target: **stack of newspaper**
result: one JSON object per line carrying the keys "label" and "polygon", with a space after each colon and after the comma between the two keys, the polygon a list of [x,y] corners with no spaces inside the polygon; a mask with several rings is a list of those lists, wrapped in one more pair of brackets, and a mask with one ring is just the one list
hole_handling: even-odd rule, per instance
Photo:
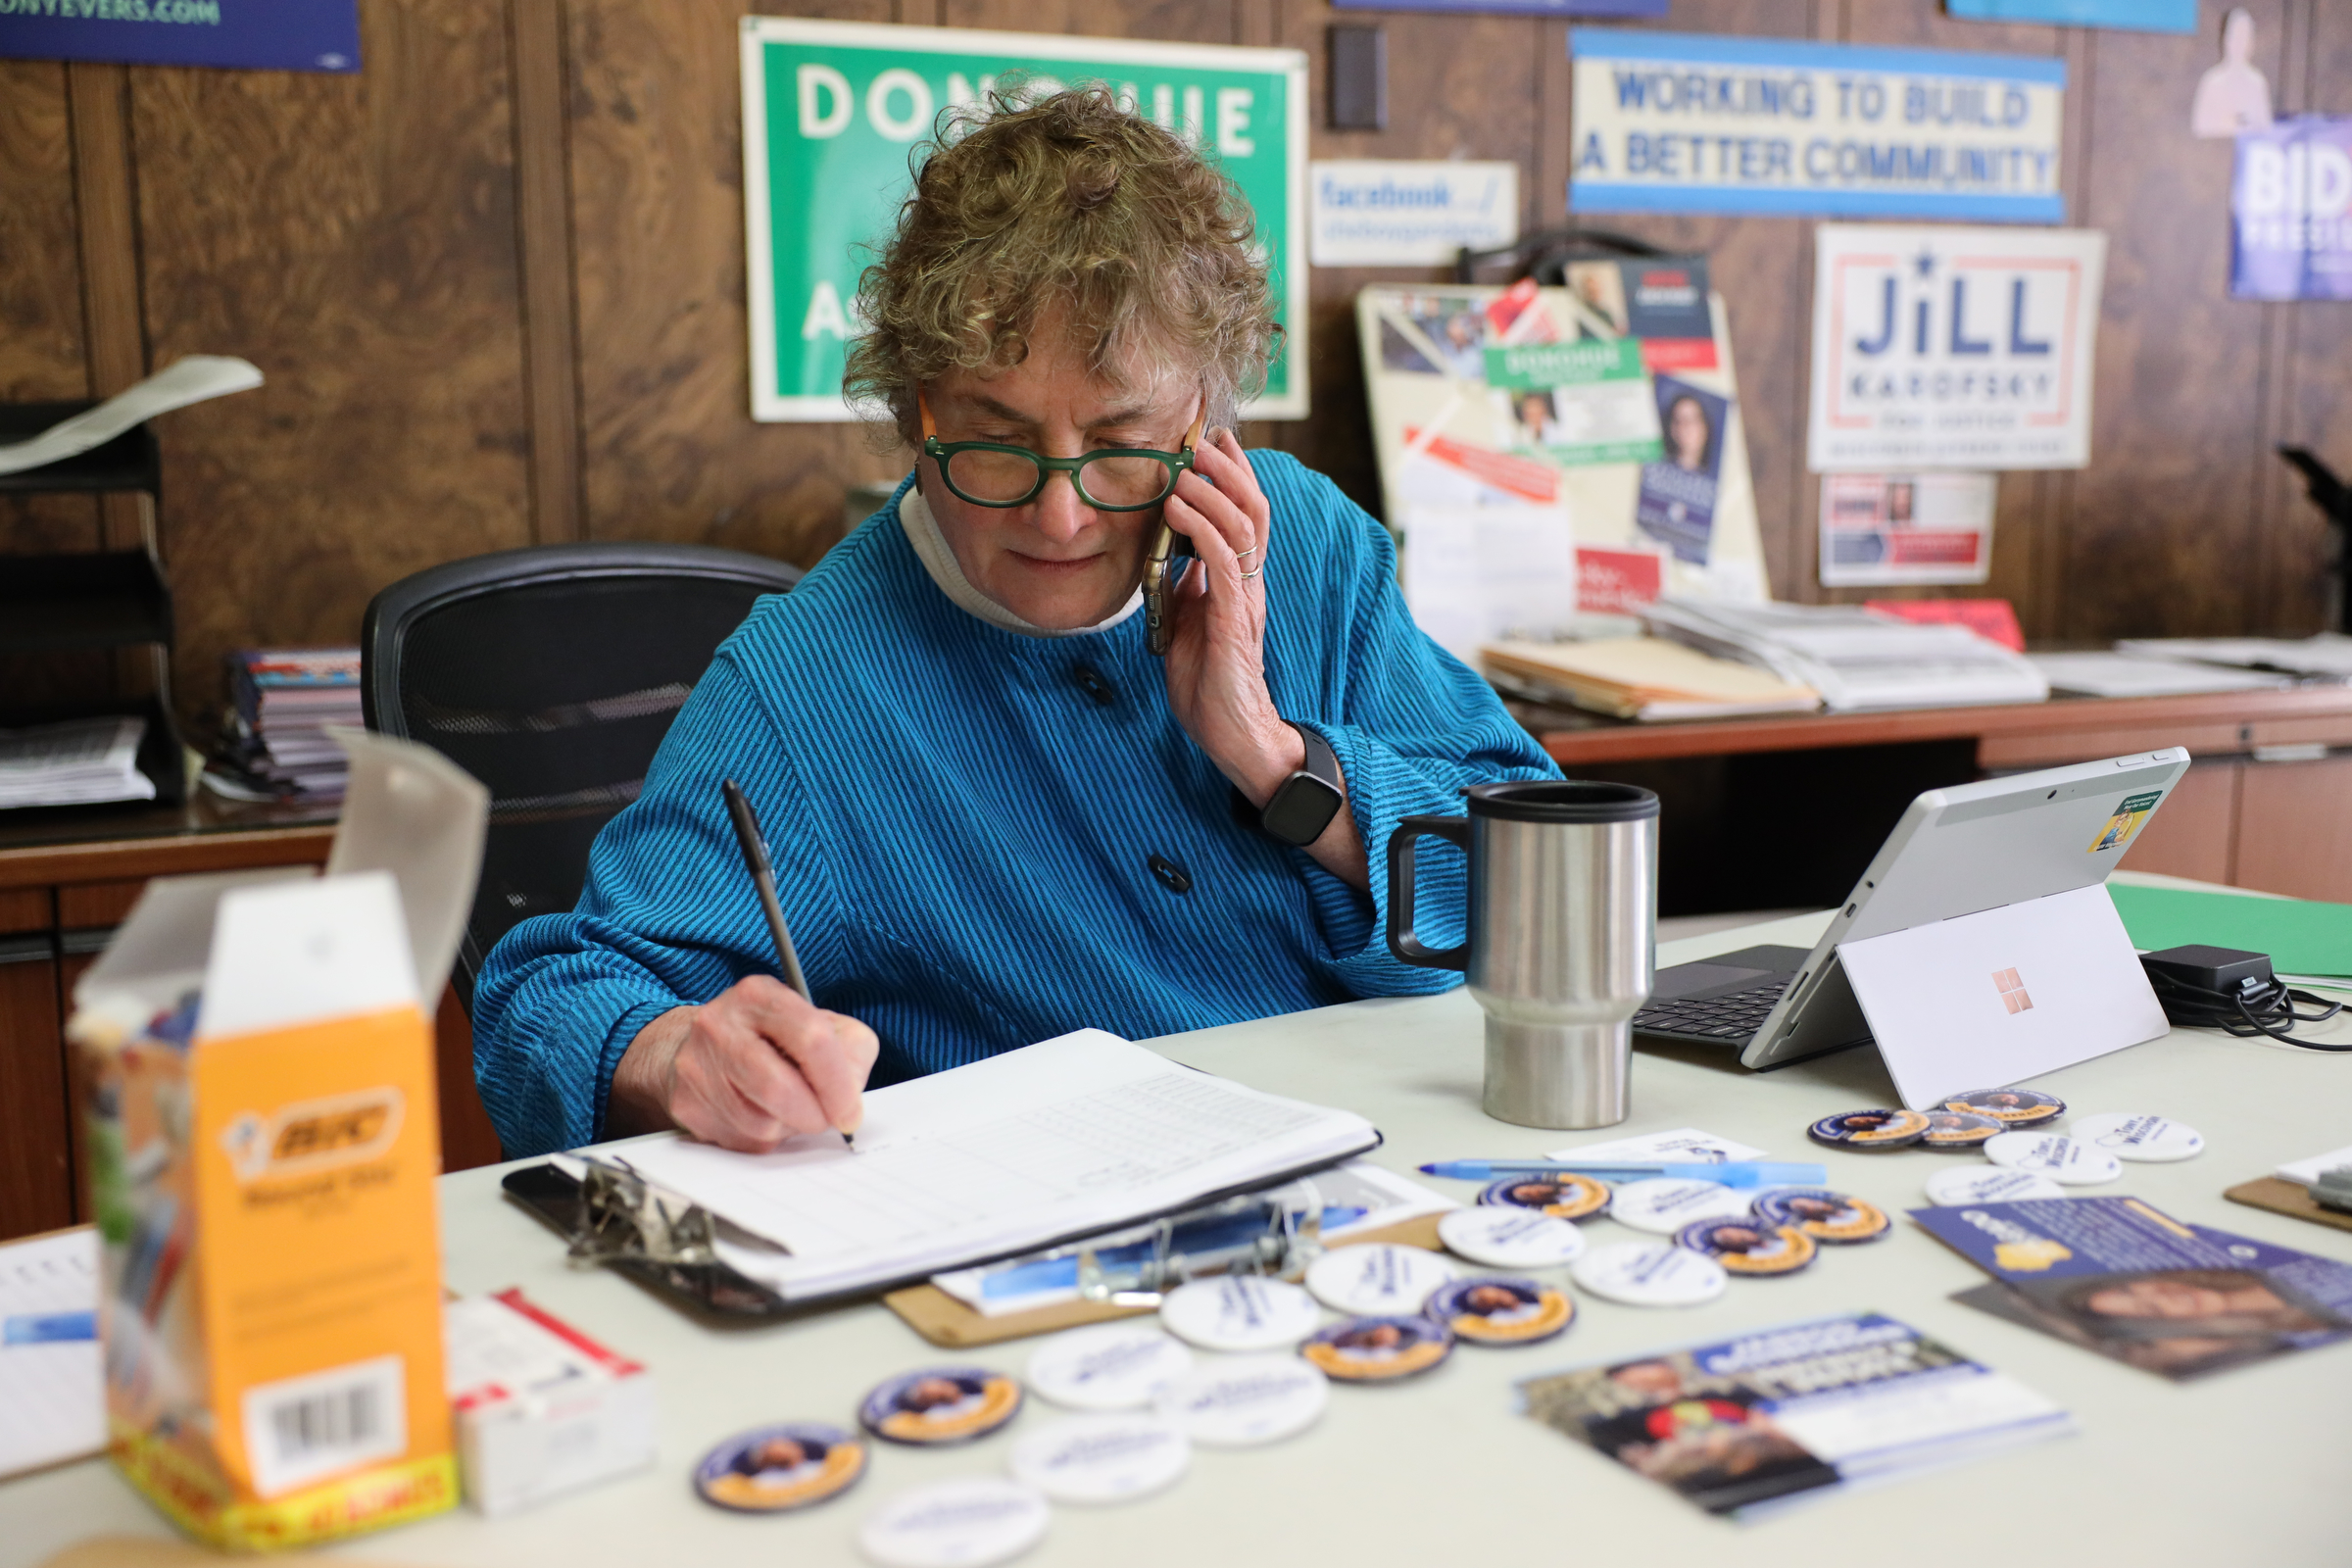
{"label": "stack of newspaper", "polygon": [[1842,711],[2042,701],[2050,694],[2046,680],[2025,657],[1956,624],[1915,624],[1874,614],[1861,607],[1732,602],[1672,597],[1646,607],[1642,617],[1652,632],[1710,654],[1768,669],[1785,681],[1816,690],[1829,710]]}
{"label": "stack of newspaper", "polygon": [[234,763],[247,780],[270,794],[321,801],[340,800],[348,781],[348,759],[325,731],[326,725],[363,726],[360,649],[342,648],[238,650],[227,657],[234,707],[229,719]]}
{"label": "stack of newspaper", "polygon": [[2330,632],[2303,639],[2268,638],[2230,638],[2131,639],[2116,643],[2117,652],[2141,658],[2183,662],[2210,665],[2279,672],[2303,679],[2352,681],[2352,637]]}
{"label": "stack of newspaper", "polygon": [[137,770],[135,760],[147,722],[136,716],[106,716],[0,732],[0,808],[95,804],[156,798],[155,783]]}

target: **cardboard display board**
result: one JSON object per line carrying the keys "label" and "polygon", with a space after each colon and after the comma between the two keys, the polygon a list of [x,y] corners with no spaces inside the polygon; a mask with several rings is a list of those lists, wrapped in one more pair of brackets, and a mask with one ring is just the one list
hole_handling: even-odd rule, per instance
{"label": "cardboard display board", "polygon": [[1358,319],[1389,526],[1399,535],[1406,597],[1424,630],[1467,662],[1485,641],[1513,636],[1550,640],[1587,612],[1625,612],[1665,592],[1756,601],[1767,598],[1761,545],[1724,306],[1709,289],[1703,257],[1575,263],[1565,287],[1368,287],[1357,295]]}

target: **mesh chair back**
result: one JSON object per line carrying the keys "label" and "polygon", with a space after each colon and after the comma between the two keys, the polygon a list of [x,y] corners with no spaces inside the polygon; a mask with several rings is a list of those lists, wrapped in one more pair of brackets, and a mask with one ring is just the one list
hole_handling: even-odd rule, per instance
{"label": "mesh chair back", "polygon": [[606,822],[637,797],[660,742],[716,650],[762,595],[787,591],[802,578],[800,568],[762,558],[697,546],[597,543],[546,546],[485,555],[430,568],[384,589],[369,605],[363,631],[365,716],[368,729],[416,740],[443,753],[489,788],[492,802],[482,876],[453,979],[467,1009],[483,957],[514,925],[535,915],[571,909],[583,886],[591,844]]}

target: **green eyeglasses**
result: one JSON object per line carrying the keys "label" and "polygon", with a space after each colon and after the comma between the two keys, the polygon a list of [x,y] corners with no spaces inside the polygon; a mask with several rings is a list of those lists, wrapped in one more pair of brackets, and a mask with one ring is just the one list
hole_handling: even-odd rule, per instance
{"label": "green eyeglasses", "polygon": [[1068,472],[1082,500],[1100,512],[1136,512],[1160,504],[1172,491],[1182,473],[1194,466],[1194,450],[1201,435],[1206,409],[1193,422],[1180,453],[1144,449],[1103,449],[1073,458],[1050,458],[1024,448],[989,442],[942,442],[937,438],[925,392],[917,388],[924,455],[935,459],[950,491],[968,504],[997,509],[1018,508],[1038,497],[1054,472]]}

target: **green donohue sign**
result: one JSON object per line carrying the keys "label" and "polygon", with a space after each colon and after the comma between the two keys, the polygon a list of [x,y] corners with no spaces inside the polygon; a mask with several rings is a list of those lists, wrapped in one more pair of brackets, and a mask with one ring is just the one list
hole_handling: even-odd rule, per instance
{"label": "green donohue sign", "polygon": [[1617,380],[1641,380],[1645,373],[1639,339],[1625,338],[1606,341],[1593,340],[1485,348],[1488,384],[1506,389],[1545,389]]}
{"label": "green donohue sign", "polygon": [[1305,416],[1306,57],[1302,52],[749,17],[741,21],[753,416],[764,421],[841,421],[853,417],[842,396],[846,342],[858,331],[854,313],[857,280],[890,233],[911,182],[909,158],[945,109],[977,103],[1004,74],[1021,70],[1039,95],[1082,82],[1105,81],[1122,101],[1203,148],[1235,181],[1254,210],[1289,342],[1260,398],[1245,412],[1256,418]]}

